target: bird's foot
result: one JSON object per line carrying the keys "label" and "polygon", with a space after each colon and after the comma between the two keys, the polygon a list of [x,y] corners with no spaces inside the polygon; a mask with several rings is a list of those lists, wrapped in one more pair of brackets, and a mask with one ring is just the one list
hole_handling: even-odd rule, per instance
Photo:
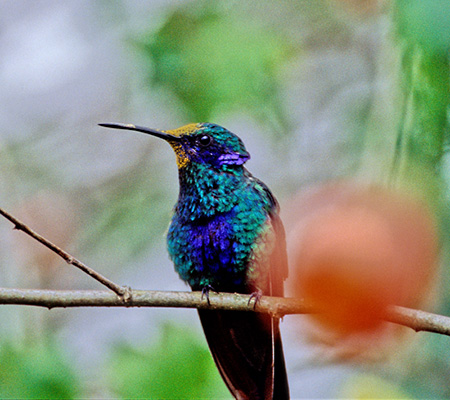
{"label": "bird's foot", "polygon": [[249,306],[251,302],[254,298],[254,304],[253,308],[255,309],[257,304],[260,300],[262,298],[263,294],[262,290],[258,290],[254,292],[250,295],[250,297],[248,303]]}
{"label": "bird's foot", "polygon": [[203,300],[204,297],[206,297],[208,305],[211,305],[209,297],[209,292],[212,291],[218,294],[219,292],[212,287],[211,285],[206,285],[206,286],[202,288],[202,294],[201,299]]}

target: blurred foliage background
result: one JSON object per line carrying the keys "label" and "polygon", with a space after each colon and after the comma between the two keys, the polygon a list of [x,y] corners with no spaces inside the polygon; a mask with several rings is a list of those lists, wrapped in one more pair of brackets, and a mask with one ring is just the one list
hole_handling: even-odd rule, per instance
{"label": "blurred foliage background", "polygon": [[[308,185],[346,177],[412,187],[432,203],[439,216],[444,250],[450,228],[447,207],[449,197],[448,122],[449,82],[450,5],[447,0],[281,0],[277,2],[180,0],[140,1],[3,0],[0,4],[0,204],[30,226],[116,282],[140,289],[185,290],[166,255],[164,235],[178,191],[176,166],[169,146],[131,132],[112,132],[96,127],[97,122],[119,121],[168,130],[192,122],[210,121],[225,126],[242,138],[253,157],[247,168],[268,184],[285,208],[291,197]],[[110,309],[45,310],[4,305],[0,310],[0,398],[230,398],[212,363],[194,310]],[[303,331],[304,317],[286,317],[282,325],[292,398],[424,398],[449,398],[450,348],[447,337],[423,333],[407,335],[378,352],[378,357],[349,357],[309,338]],[[6,220],[0,222],[0,286],[98,290],[96,283],[14,231]],[[427,308],[450,316],[450,279],[445,258]]]}

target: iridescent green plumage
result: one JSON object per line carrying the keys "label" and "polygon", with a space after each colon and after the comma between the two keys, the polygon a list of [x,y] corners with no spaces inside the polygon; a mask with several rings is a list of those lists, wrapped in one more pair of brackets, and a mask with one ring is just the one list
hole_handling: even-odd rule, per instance
{"label": "iridescent green plumage", "polygon": [[[222,292],[255,293],[278,296],[283,296],[283,281],[287,275],[287,266],[284,230],[278,215],[278,205],[266,185],[251,175],[242,165],[250,158],[241,140],[225,128],[209,123],[188,125],[173,131],[157,131],[134,126],[110,124],[106,126],[142,131],[165,139],[175,151],[179,170],[180,192],[167,237],[169,253],[181,278],[189,284],[193,290],[214,290]],[[267,315],[254,313],[204,310],[199,313],[209,346],[222,377],[234,396],[239,399],[288,399],[289,395],[280,335],[278,327],[279,321]]]}

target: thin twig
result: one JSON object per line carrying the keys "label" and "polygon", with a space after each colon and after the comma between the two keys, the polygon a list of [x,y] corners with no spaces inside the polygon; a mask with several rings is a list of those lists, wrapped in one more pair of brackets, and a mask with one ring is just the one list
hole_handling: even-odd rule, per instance
{"label": "thin twig", "polygon": [[[224,293],[217,294],[210,292],[210,304],[203,298],[201,292],[147,291],[141,290],[133,290],[130,300],[125,303],[108,291],[75,290],[71,291],[65,290],[49,290],[0,288],[0,304],[30,305],[49,308],[84,307],[156,307],[179,308],[196,308],[200,309],[244,311],[268,313],[278,317],[291,314],[311,314],[316,312],[311,305],[300,299],[271,297],[263,296],[258,302],[256,308],[249,301],[251,295]],[[397,306],[390,306],[384,319],[389,322],[408,327],[416,331],[425,331],[450,336],[450,317],[435,314],[423,311]]]}
{"label": "thin twig", "polygon": [[121,300],[126,302],[129,301],[130,293],[129,287],[120,286],[89,267],[54,244],[34,231],[22,222],[1,208],[0,209],[0,214],[14,224],[14,229],[20,230],[39,242],[51,250],[62,258],[68,263],[78,268],[117,294]]}

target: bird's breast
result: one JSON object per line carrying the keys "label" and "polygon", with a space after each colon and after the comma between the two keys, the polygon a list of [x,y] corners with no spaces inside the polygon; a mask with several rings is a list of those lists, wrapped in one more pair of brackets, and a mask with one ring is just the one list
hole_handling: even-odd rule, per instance
{"label": "bird's breast", "polygon": [[238,291],[246,287],[249,268],[254,270],[256,266],[252,262],[259,246],[259,237],[264,234],[268,216],[261,207],[255,209],[253,204],[246,204],[249,202],[240,202],[229,211],[225,213],[220,213],[208,218],[200,218],[193,220],[182,219],[179,213],[175,213],[170,226],[167,237],[169,253],[181,278],[189,284],[193,289],[197,290],[209,285],[220,291]]}

